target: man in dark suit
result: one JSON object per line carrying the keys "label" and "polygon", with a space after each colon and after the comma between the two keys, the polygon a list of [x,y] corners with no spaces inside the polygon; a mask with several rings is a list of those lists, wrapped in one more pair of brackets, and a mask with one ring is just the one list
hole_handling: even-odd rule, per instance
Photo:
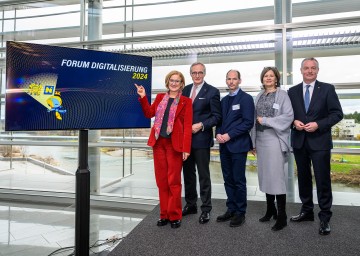
{"label": "man in dark suit", "polygon": [[193,83],[186,86],[183,91],[183,95],[193,99],[193,111],[192,140],[191,153],[189,157],[183,164],[183,169],[185,192],[185,198],[186,204],[182,211],[183,216],[197,213],[197,202],[198,196],[197,192],[196,169],[197,167],[200,187],[200,197],[202,202],[201,209],[202,212],[199,218],[201,224],[207,223],[210,219],[210,211],[212,210],[211,197],[211,183],[209,166],[210,160],[210,149],[214,144],[213,127],[221,120],[220,93],[218,89],[206,83],[204,80],[206,73],[206,68],[204,64],[199,62],[194,62],[190,68],[190,73]]}
{"label": "man in dark suit", "polygon": [[302,206],[299,214],[290,218],[291,222],[314,221],[314,209],[311,164],[312,165],[316,183],[318,203],[320,208],[318,216],[320,220],[319,235],[328,235],[331,231],[329,222],[332,215],[331,209],[332,203],[332,195],[330,169],[331,152],[332,146],[331,127],[337,123],[343,118],[343,114],[341,106],[333,85],[317,81],[317,76],[319,69],[318,61],[314,58],[306,58],[302,62],[300,71],[303,77],[303,82],[289,89],[288,93],[291,101],[294,112],[294,119],[291,137],[291,142],[297,167],[298,177],[299,196],[302,202]]}
{"label": "man in dark suit", "polygon": [[221,100],[222,118],[222,122],[217,126],[216,133],[216,139],[220,144],[220,153],[221,165],[224,181],[225,190],[227,195],[227,200],[226,202],[227,210],[224,214],[217,217],[217,222],[224,222],[230,220],[230,227],[237,227],[243,224],[245,220],[245,216],[247,205],[247,195],[245,171],[247,155],[252,148],[252,144],[249,132],[252,128],[254,124],[254,102],[252,96],[246,93],[239,88],[241,81],[241,76],[239,71],[235,70],[229,70],[226,76],[226,83],[229,89],[229,94]]}

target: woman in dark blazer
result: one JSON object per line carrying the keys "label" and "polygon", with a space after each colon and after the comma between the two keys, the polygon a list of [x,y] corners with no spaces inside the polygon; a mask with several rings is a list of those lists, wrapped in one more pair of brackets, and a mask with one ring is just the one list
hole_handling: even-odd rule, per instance
{"label": "woman in dark blazer", "polygon": [[183,74],[178,71],[172,71],[165,77],[165,85],[168,90],[166,93],[159,93],[156,97],[155,101],[150,105],[147,99],[145,90],[143,86],[135,84],[140,99],[139,100],[145,117],[150,118],[155,116],[155,120],[149,136],[148,143],[153,149],[155,176],[159,192],[160,206],[160,218],[157,223],[158,226],[163,226],[170,222],[172,228],[178,228],[181,224],[182,215],[181,192],[182,187],[181,180],[181,173],[183,162],[190,156],[192,131],[192,103],[191,99],[182,95],[182,90],[185,85],[185,80]]}

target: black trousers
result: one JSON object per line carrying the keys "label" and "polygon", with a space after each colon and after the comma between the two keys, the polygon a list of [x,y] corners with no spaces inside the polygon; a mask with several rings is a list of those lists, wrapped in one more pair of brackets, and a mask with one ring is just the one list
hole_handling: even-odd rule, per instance
{"label": "black trousers", "polygon": [[298,173],[298,177],[299,195],[302,202],[302,207],[301,212],[309,213],[313,212],[314,205],[313,200],[313,188],[311,166],[312,165],[313,167],[316,184],[318,202],[320,209],[318,216],[321,221],[329,221],[332,215],[331,208],[333,199],[332,194],[330,170],[330,162],[331,154],[330,150],[312,150],[306,141],[301,149],[293,149]]}
{"label": "black trousers", "polygon": [[204,148],[198,149],[192,148],[191,153],[188,159],[184,162],[183,166],[183,170],[185,193],[185,199],[187,206],[196,206],[198,197],[197,191],[197,187],[196,170],[197,168],[198,173],[200,189],[200,196],[202,203],[201,210],[210,212],[212,208],[211,199],[211,182],[209,166],[210,160],[210,148]]}

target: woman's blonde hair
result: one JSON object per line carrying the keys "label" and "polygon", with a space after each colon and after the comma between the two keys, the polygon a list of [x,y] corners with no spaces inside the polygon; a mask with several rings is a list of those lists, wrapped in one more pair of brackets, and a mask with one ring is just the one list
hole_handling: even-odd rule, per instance
{"label": "woman's blonde hair", "polygon": [[176,75],[178,75],[179,76],[181,80],[180,82],[181,86],[181,90],[183,90],[185,86],[185,79],[183,74],[179,71],[174,70],[172,71],[171,71],[166,75],[165,80],[165,86],[168,90],[169,88],[169,83],[171,76]]}

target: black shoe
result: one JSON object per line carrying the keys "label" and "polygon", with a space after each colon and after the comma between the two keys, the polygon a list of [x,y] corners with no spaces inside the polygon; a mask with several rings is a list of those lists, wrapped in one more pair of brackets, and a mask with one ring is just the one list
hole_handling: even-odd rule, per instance
{"label": "black shoe", "polygon": [[245,221],[245,215],[243,214],[238,214],[234,215],[231,219],[230,223],[230,227],[238,227],[242,225]]}
{"label": "black shoe", "polygon": [[301,212],[301,213],[295,216],[292,216],[290,219],[290,221],[295,222],[310,221],[314,221],[314,213],[307,213]]}
{"label": "black shoe", "polygon": [[276,222],[274,226],[271,229],[271,230],[276,231],[282,230],[283,228],[287,226],[287,220],[285,216],[285,218],[281,218],[279,217]]}
{"label": "black shoe", "polygon": [[277,218],[278,212],[275,205],[275,195],[273,195],[266,193],[266,211],[265,215],[261,218],[258,220],[261,222],[266,222],[271,220],[272,216],[275,221]]}
{"label": "black shoe", "polygon": [[270,221],[271,217],[272,219],[272,216],[275,221],[277,218],[277,212],[274,213],[269,215],[266,213],[264,217],[263,215],[263,217],[259,219],[259,222],[265,222]]}
{"label": "black shoe", "polygon": [[203,211],[200,216],[199,218],[199,222],[200,224],[204,224],[208,222],[209,222],[210,218],[210,212]]}
{"label": "black shoe", "polygon": [[167,219],[159,219],[157,222],[157,226],[164,226],[168,224],[169,220]]}
{"label": "black shoe", "polygon": [[191,214],[196,214],[197,212],[197,207],[195,206],[185,206],[182,211],[182,215],[185,216]]}
{"label": "black shoe", "polygon": [[321,221],[320,223],[319,234],[322,235],[326,235],[330,234],[331,230],[329,222],[325,221]]}
{"label": "black shoe", "polygon": [[225,212],[224,214],[217,217],[217,222],[224,222],[230,220],[234,215],[235,214],[229,211]]}
{"label": "black shoe", "polygon": [[171,225],[171,228],[179,228],[181,225],[181,220],[173,220],[175,221],[170,221]]}

